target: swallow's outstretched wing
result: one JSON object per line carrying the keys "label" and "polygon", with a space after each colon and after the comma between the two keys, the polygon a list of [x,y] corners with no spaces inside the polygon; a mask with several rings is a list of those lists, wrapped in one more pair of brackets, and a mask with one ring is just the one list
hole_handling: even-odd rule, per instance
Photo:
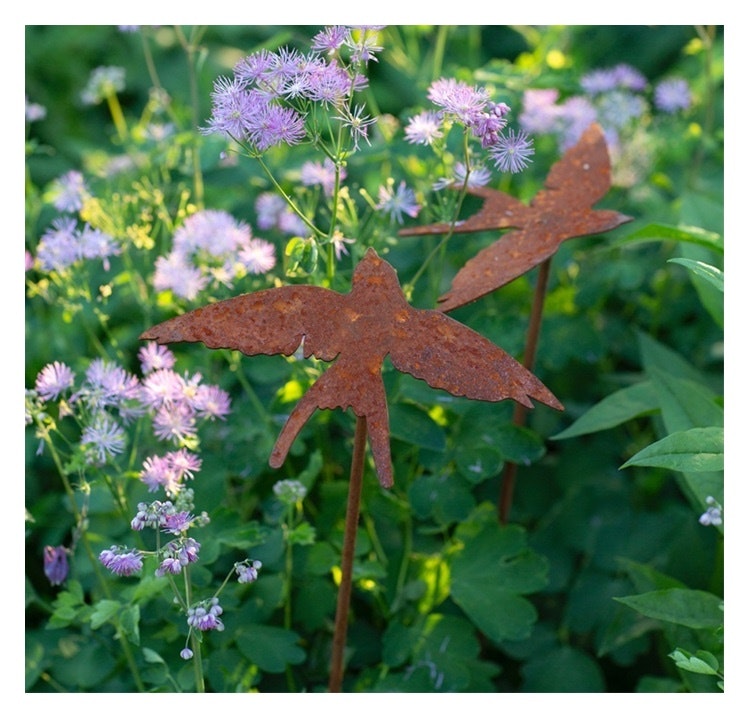
{"label": "swallow's outstretched wing", "polygon": [[531,398],[557,409],[564,409],[556,397],[530,372],[503,350],[478,333],[438,311],[430,310],[412,310],[405,321],[396,328],[390,354],[393,365],[399,370],[424,380],[433,387],[445,390],[456,396],[492,401],[512,399],[527,407],[532,407]]}
{"label": "swallow's outstretched wing", "polygon": [[[453,228],[453,233],[462,234],[488,230],[521,226],[529,209],[526,205],[504,192],[484,187],[468,188],[468,194],[478,197],[483,198],[482,206],[477,212],[462,221],[458,221]],[[405,228],[399,231],[400,236],[411,236],[437,234],[444,234],[451,230],[451,223],[435,223],[426,225]]]}
{"label": "swallow's outstretched wing", "polygon": [[304,285],[263,290],[207,305],[161,323],[140,334],[140,340],[154,340],[162,344],[178,342],[201,342],[210,348],[227,348],[239,350],[245,355],[274,354],[292,355],[303,344],[305,358],[311,355],[330,362],[341,350],[335,308],[346,297],[328,289]]}
{"label": "swallow's outstretched wing", "polygon": [[[632,219],[618,212],[592,209],[593,205],[603,197],[611,186],[610,160],[603,130],[595,122],[588,127],[579,140],[551,167],[542,189],[528,206],[501,192],[487,188],[472,189],[470,193],[485,198],[482,207],[477,213],[455,226],[454,233],[463,233],[494,229],[516,228],[476,254],[457,273],[448,292],[438,299],[440,311],[446,312],[474,301],[510,282],[552,256],[564,240],[608,231]],[[401,230],[401,235],[415,235],[445,233],[450,229],[449,224],[440,223]]]}

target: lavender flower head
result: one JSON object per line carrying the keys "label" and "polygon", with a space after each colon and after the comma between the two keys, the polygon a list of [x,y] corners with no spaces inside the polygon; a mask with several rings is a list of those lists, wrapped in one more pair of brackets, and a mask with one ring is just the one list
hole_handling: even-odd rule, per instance
{"label": "lavender flower head", "polygon": [[83,206],[83,201],[89,197],[89,192],[82,173],[76,170],[71,170],[56,179],[53,183],[52,191],[54,195],[54,199],[53,203],[56,209],[66,212],[78,212]]}
{"label": "lavender flower head", "polygon": [[401,181],[397,189],[394,189],[394,185],[392,181],[384,186],[380,186],[378,191],[379,201],[376,208],[389,213],[392,222],[403,223],[403,213],[412,217],[416,217],[421,209],[421,205],[417,201],[413,190],[407,187],[405,181]]}
{"label": "lavender flower head", "polygon": [[237,582],[241,584],[247,584],[255,582],[257,580],[259,571],[262,567],[262,562],[258,560],[251,561],[246,559],[245,561],[235,564],[235,571],[237,575]]}
{"label": "lavender flower head", "polygon": [[170,290],[177,296],[187,300],[194,300],[200,292],[211,284],[231,286],[234,280],[248,274],[260,274],[272,269],[276,262],[274,246],[261,238],[253,238],[249,225],[235,219],[226,211],[209,209],[192,214],[174,233],[171,253],[157,258],[153,283],[156,290]]}
{"label": "lavender flower head", "polygon": [[41,370],[36,379],[35,388],[39,396],[43,400],[55,400],[67,390],[73,387],[75,380],[75,374],[67,364],[56,361],[52,363],[48,364]]}
{"label": "lavender flower head", "polygon": [[81,98],[84,103],[88,105],[95,105],[100,103],[109,96],[122,91],[125,87],[125,68],[111,66],[107,67],[101,66],[94,69],[91,74],[85,88],[81,94]]}
{"label": "lavender flower head", "polygon": [[692,97],[688,84],[685,79],[677,78],[671,78],[661,81],[656,85],[654,93],[654,102],[657,109],[668,114],[675,114],[682,110],[687,110],[691,107],[692,101]]}
{"label": "lavender flower head", "polygon": [[127,550],[114,545],[107,550],[102,551],[99,556],[100,562],[108,569],[115,574],[121,576],[129,576],[137,573],[141,571],[143,566],[143,554],[136,550]]}
{"label": "lavender flower head", "polygon": [[214,630],[221,631],[225,630],[222,622],[219,618],[223,611],[219,604],[218,598],[215,597],[209,600],[203,601],[189,608],[187,612],[187,623],[190,628],[202,631]]}

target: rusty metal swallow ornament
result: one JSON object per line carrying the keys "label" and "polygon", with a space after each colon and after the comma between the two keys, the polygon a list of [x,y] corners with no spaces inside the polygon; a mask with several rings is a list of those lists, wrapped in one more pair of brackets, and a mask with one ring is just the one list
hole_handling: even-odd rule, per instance
{"label": "rusty metal swallow ornament", "polygon": [[304,356],[333,362],[302,397],[289,416],[273,448],[268,464],[276,468],[282,465],[295,437],[316,409],[352,408],[356,416],[365,418],[369,442],[380,484],[385,488],[393,485],[387,401],[380,367],[388,354],[394,367],[454,395],[480,400],[495,401],[510,399],[532,408],[531,398],[559,410],[563,407],[539,379],[503,350],[473,330],[437,310],[416,309],[407,302],[393,267],[370,248],[354,270],[351,292],[344,294],[317,286],[292,285],[249,293],[202,307],[159,324],[142,333],[140,339],[162,343],[201,342],[210,348],[236,349],[246,355],[293,355],[301,345]]}
{"label": "rusty metal swallow ornament", "polygon": [[[564,240],[609,231],[633,218],[611,210],[595,210],[591,207],[606,194],[611,186],[610,160],[602,128],[594,122],[551,169],[544,184],[546,189],[539,192],[528,206],[503,192],[487,188],[470,188],[469,193],[485,199],[479,212],[454,226],[454,233],[468,233],[495,229],[518,228],[512,232],[507,233],[472,257],[454,277],[450,290],[438,299],[439,309],[444,313],[474,301],[512,281],[553,255]],[[451,226],[447,222],[402,229],[399,234],[405,236],[447,233]]]}

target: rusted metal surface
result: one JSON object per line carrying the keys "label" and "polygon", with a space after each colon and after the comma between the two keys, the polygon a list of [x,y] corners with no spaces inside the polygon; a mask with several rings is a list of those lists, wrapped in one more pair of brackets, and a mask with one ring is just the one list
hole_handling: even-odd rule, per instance
{"label": "rusted metal surface", "polygon": [[302,344],[304,356],[333,362],[294,407],[275,444],[270,459],[271,467],[281,467],[295,437],[316,409],[352,408],[355,415],[366,418],[368,438],[379,480],[383,487],[393,486],[387,401],[380,367],[388,354],[395,368],[459,397],[491,401],[510,399],[532,408],[531,398],[557,409],[563,409],[558,400],[536,377],[502,349],[474,331],[437,310],[419,310],[407,303],[393,267],[370,248],[354,270],[351,292],[344,294],[310,285],[289,286],[250,293],[206,306],[154,326],[139,337],[164,344],[178,342],[201,342],[211,348],[237,349],[246,355],[271,354],[292,355]]}
{"label": "rusted metal surface", "polygon": [[[607,193],[611,185],[610,160],[603,132],[599,125],[593,123],[584,133],[576,145],[569,149],[551,169],[544,184],[546,189],[539,192],[529,206],[502,192],[487,188],[471,189],[471,194],[484,198],[483,206],[477,213],[456,225],[454,233],[467,233],[497,229],[516,228],[476,254],[457,273],[448,292],[438,300],[440,310],[446,312],[474,301],[517,278],[553,255],[564,240],[608,231],[633,219],[618,212],[606,210],[593,210],[592,206]],[[402,229],[403,236],[447,233],[450,229],[448,222]]]}

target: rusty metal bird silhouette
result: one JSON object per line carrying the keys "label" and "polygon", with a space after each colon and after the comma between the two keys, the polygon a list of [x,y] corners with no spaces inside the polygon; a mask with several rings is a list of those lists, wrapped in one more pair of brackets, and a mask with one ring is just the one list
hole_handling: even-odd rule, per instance
{"label": "rusty metal bird silhouette", "polygon": [[[591,207],[607,193],[611,185],[610,160],[602,128],[594,122],[551,169],[544,184],[546,189],[539,192],[528,206],[503,192],[487,188],[470,188],[469,193],[485,199],[481,209],[454,228],[454,233],[468,233],[495,229],[516,228],[479,252],[462,267],[453,279],[450,290],[438,299],[438,308],[444,313],[474,301],[512,281],[553,255],[564,240],[609,231],[633,218],[611,210],[595,210]],[[399,234],[405,236],[447,233],[451,227],[448,222],[402,229]]]}
{"label": "rusty metal bird silhouette", "polygon": [[390,487],[393,483],[387,402],[381,372],[382,363],[388,354],[394,367],[454,395],[489,401],[512,400],[532,408],[531,398],[561,411],[562,405],[540,380],[503,350],[478,333],[437,310],[416,309],[407,302],[393,267],[370,248],[354,270],[351,292],[345,294],[311,285],[292,285],[249,293],[202,307],[159,324],[142,333],[140,339],[162,343],[201,342],[210,348],[236,349],[246,355],[291,355],[302,345],[304,356],[333,362],[295,405],[278,437],[268,463],[276,468],[282,465],[295,437],[316,409],[352,408],[355,415],[365,418],[369,442],[380,485]]}

